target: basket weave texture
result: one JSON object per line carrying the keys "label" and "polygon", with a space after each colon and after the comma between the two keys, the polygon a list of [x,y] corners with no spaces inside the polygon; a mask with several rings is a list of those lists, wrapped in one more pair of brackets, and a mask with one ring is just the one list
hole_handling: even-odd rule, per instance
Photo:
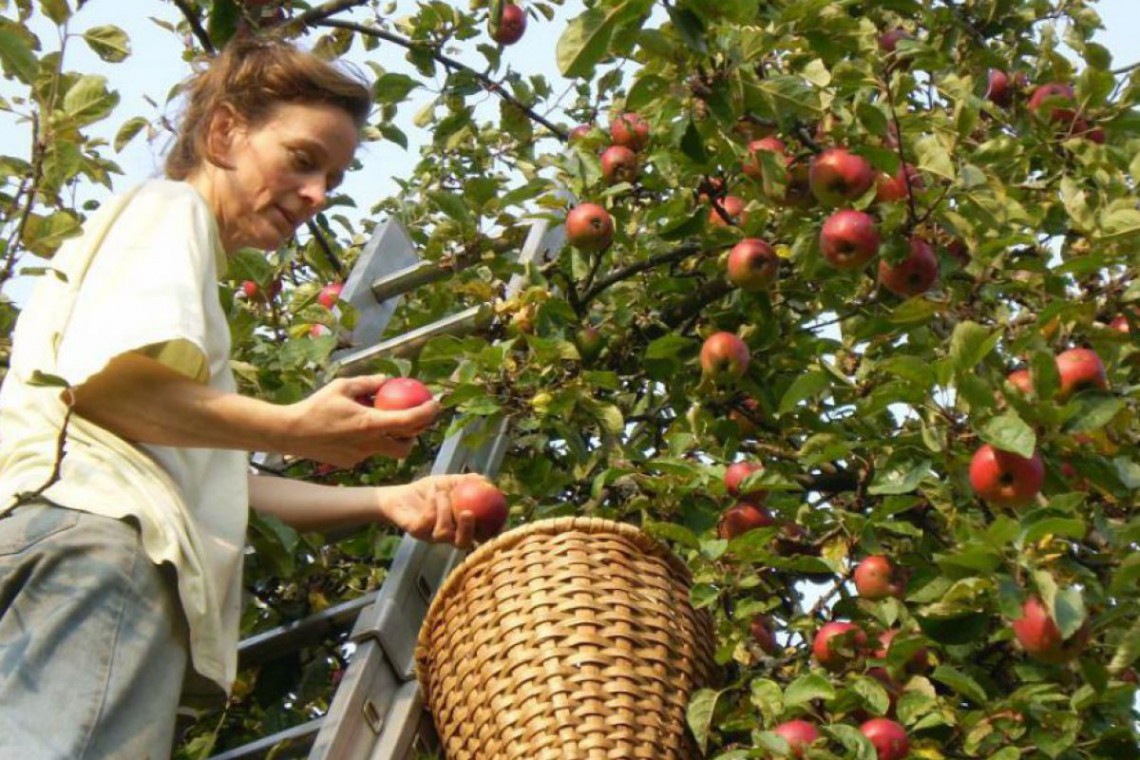
{"label": "basket weave texture", "polygon": [[448,760],[549,760],[604,759],[686,760],[699,756],[684,725],[688,696],[707,682],[712,673],[714,636],[709,615],[690,606],[688,569],[665,546],[633,526],[595,518],[569,517],[540,521],[513,530],[478,548],[449,576],[433,600],[419,635],[416,655],[419,679]]}

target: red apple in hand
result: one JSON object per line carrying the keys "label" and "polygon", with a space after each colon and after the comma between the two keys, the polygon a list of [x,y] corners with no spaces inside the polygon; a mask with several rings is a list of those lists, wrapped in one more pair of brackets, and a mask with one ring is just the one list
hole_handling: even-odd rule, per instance
{"label": "red apple in hand", "polygon": [[1015,453],[997,449],[989,444],[984,444],[974,453],[969,470],[970,483],[977,495],[992,506],[1004,508],[1017,508],[1026,506],[1034,501],[1044,482],[1044,465],[1039,452],[1027,459]]}
{"label": "red apple in hand", "polygon": [[841,210],[829,216],[822,226],[820,237],[820,245],[823,256],[835,267],[842,270],[852,270],[861,268],[874,256],[880,246],[880,238],[874,219],[864,212],[852,210]]}
{"label": "red apple in hand", "polygon": [[1060,383],[1058,398],[1063,400],[1077,392],[1088,389],[1104,389],[1108,387],[1105,368],[1098,354],[1090,348],[1076,348],[1064,351],[1057,355],[1056,362]]}
{"label": "red apple in hand", "polygon": [[779,258],[770,244],[759,238],[746,238],[735,245],[730,251],[727,262],[727,280],[746,291],[753,292],[763,290],[775,279],[779,268]]}
{"label": "red apple in hand", "polygon": [[610,131],[613,144],[627,148],[635,152],[639,151],[647,145],[649,140],[649,124],[637,113],[629,112],[619,115],[611,124]]}
{"label": "red apple in hand", "polygon": [[500,490],[486,481],[471,479],[466,479],[451,488],[450,501],[453,514],[457,516],[470,511],[475,517],[475,538],[480,541],[485,541],[497,535],[506,524],[509,512],[506,498]]}
{"label": "red apple in hand", "polygon": [[742,493],[740,486],[750,475],[763,470],[763,465],[757,462],[744,462],[735,462],[727,468],[724,477],[724,482],[727,492],[733,496],[745,496],[755,501],[763,499],[767,492],[761,489]]}
{"label": "red apple in hand", "polygon": [[797,719],[780,724],[772,732],[784,739],[787,743],[792,756],[798,758],[802,758],[805,752],[819,737],[819,733],[815,725],[804,720]]}
{"label": "red apple in hand", "polygon": [[1037,596],[1028,598],[1022,608],[1022,617],[1011,623],[1016,638],[1021,646],[1030,656],[1047,663],[1060,664],[1070,661],[1078,655],[1087,644],[1089,633],[1087,625],[1079,630],[1067,641],[1062,638],[1060,629],[1049,614],[1048,610]]}
{"label": "red apple in hand", "polygon": [[867,646],[866,633],[855,623],[840,621],[833,621],[821,626],[812,643],[812,654],[816,661],[827,670],[834,672],[842,670],[855,660],[859,658]]}
{"label": "red apple in hand", "polygon": [[750,358],[748,347],[736,334],[721,331],[713,334],[704,341],[700,353],[700,363],[703,373],[715,381],[740,378],[746,373]]}
{"label": "red apple in hand", "polygon": [[521,7],[512,3],[504,3],[502,10],[502,14],[497,27],[491,29],[491,38],[500,45],[511,45],[519,41],[525,32],[527,24],[527,14]]}
{"label": "red apple in hand", "polygon": [[322,287],[318,294],[317,300],[320,305],[330,310],[335,306],[339,299],[343,288],[343,283],[335,282]]}
{"label": "red apple in hand", "polygon": [[715,199],[710,202],[714,205],[709,214],[709,223],[715,226],[726,226],[730,224],[743,225],[748,217],[745,211],[746,202],[738,196],[728,195],[720,199]]}
{"label": "red apple in hand", "polygon": [[904,594],[905,584],[894,566],[887,557],[880,555],[874,555],[863,559],[854,571],[854,581],[857,592],[860,597],[874,601],[892,596],[900,597]]}
{"label": "red apple in hand", "polygon": [[834,207],[859,198],[874,185],[875,174],[869,162],[865,159],[842,148],[830,148],[815,156],[810,164],[809,177],[811,191],[821,204]]}
{"label": "red apple in hand", "polygon": [[432,394],[425,384],[413,378],[403,377],[394,377],[386,380],[376,392],[372,405],[377,409],[388,411],[397,411],[413,408],[429,401],[433,398]]}
{"label": "red apple in hand", "polygon": [[570,244],[586,252],[599,252],[608,248],[612,242],[614,231],[613,220],[604,208],[595,203],[581,203],[567,214],[565,225],[567,239]]}
{"label": "red apple in hand", "polygon": [[762,507],[754,503],[746,501],[740,501],[723,513],[717,527],[718,537],[723,539],[730,540],[756,528],[771,526],[774,521],[770,514]]}
{"label": "red apple in hand", "polygon": [[912,236],[909,241],[909,255],[900,262],[891,264],[882,258],[879,263],[879,281],[884,288],[900,297],[908,297],[927,292],[937,279],[939,271],[939,262],[932,246],[926,241],[916,236]]}
{"label": "red apple in hand", "polygon": [[862,724],[860,730],[875,748],[878,760],[903,760],[909,752],[909,741],[905,728],[900,724],[892,720],[884,718],[874,718]]}
{"label": "red apple in hand", "polygon": [[603,151],[600,158],[603,177],[608,184],[615,184],[621,182],[632,182],[638,176],[638,160],[635,152],[623,146],[612,145]]}

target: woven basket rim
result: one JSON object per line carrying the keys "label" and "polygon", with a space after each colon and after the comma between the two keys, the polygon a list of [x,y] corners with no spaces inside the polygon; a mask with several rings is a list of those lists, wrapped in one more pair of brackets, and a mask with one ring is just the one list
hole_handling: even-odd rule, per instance
{"label": "woven basket rim", "polygon": [[501,534],[481,545],[468,555],[449,574],[432,599],[418,634],[416,649],[417,679],[426,698],[429,691],[425,670],[422,666],[427,647],[426,639],[438,610],[455,591],[469,571],[497,552],[507,549],[536,534],[555,535],[570,532],[580,532],[590,534],[617,534],[631,541],[649,556],[665,561],[673,572],[687,585],[691,584],[691,570],[666,544],[634,525],[605,518],[580,516],[564,516],[545,519],[522,525]]}

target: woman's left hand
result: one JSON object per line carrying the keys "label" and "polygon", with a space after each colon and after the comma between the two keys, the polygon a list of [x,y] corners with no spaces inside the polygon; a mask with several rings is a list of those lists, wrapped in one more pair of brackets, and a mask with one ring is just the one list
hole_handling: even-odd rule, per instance
{"label": "woman's left hand", "polygon": [[474,544],[475,517],[471,512],[453,513],[450,494],[453,487],[463,481],[471,479],[484,480],[482,476],[476,474],[428,476],[405,485],[382,487],[382,508],[388,520],[417,539],[439,543],[450,543],[461,549],[468,549]]}

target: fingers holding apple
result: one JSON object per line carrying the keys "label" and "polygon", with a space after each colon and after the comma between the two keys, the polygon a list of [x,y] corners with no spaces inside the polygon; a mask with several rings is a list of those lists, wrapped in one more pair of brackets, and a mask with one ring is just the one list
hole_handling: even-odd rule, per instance
{"label": "fingers holding apple", "polygon": [[449,492],[449,511],[456,516],[457,520],[470,522],[472,526],[472,536],[479,541],[486,541],[498,534],[506,524],[509,513],[509,509],[505,495],[495,486],[481,477],[473,477],[469,476],[452,485]]}

